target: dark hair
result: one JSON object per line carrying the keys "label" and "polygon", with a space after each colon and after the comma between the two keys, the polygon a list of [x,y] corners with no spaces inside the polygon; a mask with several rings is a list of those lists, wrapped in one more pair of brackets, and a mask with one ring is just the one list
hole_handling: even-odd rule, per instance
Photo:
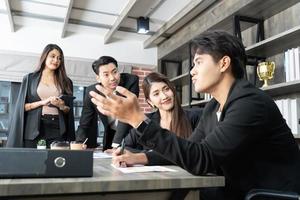
{"label": "dark hair", "polygon": [[146,99],[149,99],[150,91],[152,83],[157,82],[163,82],[167,84],[167,85],[172,91],[174,95],[174,107],[172,110],[172,118],[171,122],[170,129],[172,132],[176,133],[176,135],[183,138],[187,138],[191,135],[192,131],[192,129],[191,125],[189,121],[184,113],[183,109],[181,107],[174,85],[170,82],[168,78],[162,74],[156,72],[152,72],[145,77],[142,84],[142,88]]}
{"label": "dark hair", "polygon": [[117,67],[118,67],[118,63],[117,62],[113,57],[107,56],[101,56],[101,57],[94,61],[92,65],[93,70],[98,76],[99,72],[99,67],[103,65],[110,64],[108,63],[112,63]]}
{"label": "dark hair", "polygon": [[41,55],[39,63],[37,68],[36,71],[37,72],[41,74],[45,68],[45,64],[47,56],[48,56],[49,52],[55,49],[58,51],[59,51],[61,58],[60,62],[60,66],[55,70],[55,75],[54,77],[55,85],[62,90],[62,93],[71,94],[72,94],[73,89],[72,88],[72,84],[69,78],[67,77],[65,68],[64,59],[64,55],[62,50],[58,45],[54,44],[48,44],[44,49]]}
{"label": "dark hair", "polygon": [[245,49],[241,41],[236,37],[232,35],[225,31],[219,31],[208,31],[201,33],[198,38],[192,41],[192,55],[199,54],[208,54],[212,56],[215,62],[217,62],[224,56],[229,56],[231,60],[232,75],[236,78],[243,78],[244,74],[245,66],[247,61],[247,57],[245,51]]}

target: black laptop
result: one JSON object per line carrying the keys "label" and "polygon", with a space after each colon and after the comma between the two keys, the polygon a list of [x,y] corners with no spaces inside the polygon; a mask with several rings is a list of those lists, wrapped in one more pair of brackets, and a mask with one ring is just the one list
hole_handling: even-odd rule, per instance
{"label": "black laptop", "polygon": [[35,177],[89,177],[93,176],[93,150],[51,150],[45,149],[45,150],[26,148],[2,148],[0,151],[0,177],[3,178]]}

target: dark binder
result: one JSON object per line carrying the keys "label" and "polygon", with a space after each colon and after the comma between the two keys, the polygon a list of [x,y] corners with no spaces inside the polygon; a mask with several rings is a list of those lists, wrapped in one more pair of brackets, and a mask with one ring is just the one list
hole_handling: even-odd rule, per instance
{"label": "dark binder", "polygon": [[0,150],[0,177],[3,178],[33,177],[89,177],[93,176],[93,150],[45,150],[26,148],[4,148]]}

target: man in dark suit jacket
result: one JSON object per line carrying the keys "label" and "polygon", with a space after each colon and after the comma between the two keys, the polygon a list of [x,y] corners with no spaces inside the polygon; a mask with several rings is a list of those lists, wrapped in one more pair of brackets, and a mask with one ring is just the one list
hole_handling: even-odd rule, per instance
{"label": "man in dark suit jacket", "polygon": [[139,95],[139,80],[138,76],[126,73],[122,73],[120,74],[117,70],[118,65],[117,61],[113,58],[109,56],[102,56],[94,62],[92,66],[93,70],[96,74],[96,78],[98,83],[88,86],[86,90],[84,101],[83,109],[82,111],[78,129],[76,135],[76,141],[83,141],[88,137],[87,145],[89,148],[93,148],[97,147],[98,125],[98,115],[104,126],[103,147],[103,151],[110,148],[118,146],[129,131],[131,127],[130,125],[121,122],[111,117],[108,117],[100,113],[97,109],[95,105],[91,102],[91,98],[89,94],[90,91],[97,91],[95,87],[99,83],[109,91],[113,93],[118,85],[126,88],[132,92],[137,96]]}
{"label": "man in dark suit jacket", "polygon": [[[200,122],[190,138],[186,140],[179,138],[174,134],[170,134],[168,130],[162,128],[152,120],[148,118],[140,111],[137,98],[125,89],[120,87],[116,90],[126,97],[111,95],[110,99],[106,99],[92,92],[93,102],[98,105],[100,111],[113,116],[132,125],[137,131],[139,143],[159,153],[166,158],[192,173],[196,175],[203,175],[209,173],[215,173],[225,176],[225,187],[215,190],[207,190],[201,194],[201,199],[206,200],[218,199],[235,200],[244,199],[248,191],[254,188],[300,192],[300,154],[298,146],[290,130],[273,100],[263,91],[255,87],[243,79],[246,60],[244,45],[235,37],[223,31],[212,31],[203,33],[193,42],[194,60],[194,66],[191,73],[196,92],[210,93],[214,98],[205,106]],[[113,157],[113,163],[118,166],[125,161],[126,151],[121,155],[119,149],[113,153],[119,156]],[[103,93],[107,93],[104,88],[98,87]]]}

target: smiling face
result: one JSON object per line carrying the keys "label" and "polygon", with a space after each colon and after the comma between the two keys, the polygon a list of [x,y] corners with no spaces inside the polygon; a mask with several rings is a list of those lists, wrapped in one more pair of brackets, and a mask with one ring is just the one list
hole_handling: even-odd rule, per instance
{"label": "smiling face", "polygon": [[195,91],[199,93],[199,92],[203,92],[210,93],[214,88],[220,81],[222,77],[222,70],[220,66],[220,62],[216,63],[213,59],[213,57],[208,54],[195,54],[194,59],[194,66],[191,71],[192,80],[195,88]]}
{"label": "smiling face", "polygon": [[62,60],[60,52],[56,49],[54,49],[50,51],[47,56],[45,63],[45,68],[50,69],[48,70],[53,70],[53,71],[57,69],[57,67],[58,69],[61,63],[61,58]]}
{"label": "smiling face", "polygon": [[153,82],[151,85],[149,97],[147,100],[149,104],[156,107],[160,110],[169,111],[173,109],[174,107],[174,94],[173,92],[166,83],[162,82]]}
{"label": "smiling face", "polygon": [[96,77],[97,81],[102,84],[105,88],[111,91],[114,91],[118,85],[120,81],[120,74],[117,70],[117,67],[112,63],[108,63],[110,64],[102,65],[99,68],[99,73]]}

